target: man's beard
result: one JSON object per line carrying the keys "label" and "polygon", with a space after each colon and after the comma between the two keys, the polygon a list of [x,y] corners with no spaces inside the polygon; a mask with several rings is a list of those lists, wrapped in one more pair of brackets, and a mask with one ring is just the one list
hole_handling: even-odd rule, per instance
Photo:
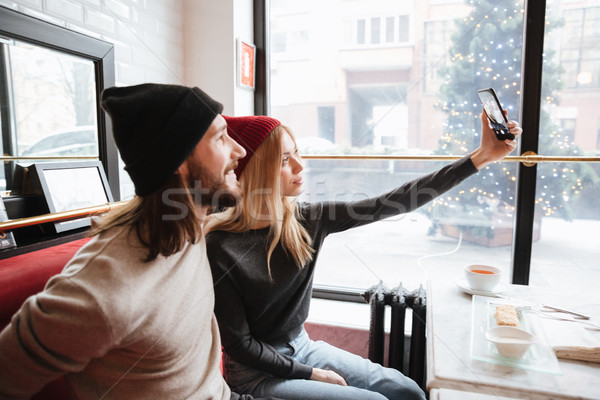
{"label": "man's beard", "polygon": [[[242,196],[242,192],[238,182],[233,190],[228,187],[225,177],[213,174],[199,161],[190,163],[190,174],[187,182],[189,186],[193,191],[196,204],[204,206],[209,206],[214,209],[218,209],[224,207],[231,207],[236,205]],[[227,168],[227,170],[232,170],[236,167],[237,162],[233,161]]]}

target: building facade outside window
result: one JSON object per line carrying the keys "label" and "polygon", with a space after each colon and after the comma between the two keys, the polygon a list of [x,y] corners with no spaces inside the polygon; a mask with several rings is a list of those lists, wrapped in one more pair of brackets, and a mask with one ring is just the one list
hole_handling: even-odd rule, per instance
{"label": "building facade outside window", "polygon": [[561,64],[565,70],[565,82],[568,87],[573,88],[581,88],[600,87],[600,54],[598,51],[597,44],[600,39],[600,6],[569,9],[565,9],[563,13],[564,26],[560,49],[561,53]]}

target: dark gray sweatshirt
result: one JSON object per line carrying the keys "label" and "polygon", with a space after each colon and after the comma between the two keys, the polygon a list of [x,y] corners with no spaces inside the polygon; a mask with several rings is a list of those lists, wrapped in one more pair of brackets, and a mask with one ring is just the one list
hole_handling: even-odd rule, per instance
{"label": "dark gray sweatshirt", "polygon": [[300,203],[299,208],[303,223],[312,238],[312,246],[315,251],[313,259],[300,270],[279,243],[271,256],[272,281],[268,278],[267,263],[267,252],[269,228],[259,229],[238,233],[215,231],[207,235],[207,250],[215,287],[215,313],[217,317],[224,350],[237,362],[282,378],[309,379],[313,369],[277,352],[272,346],[289,342],[299,334],[307,317],[311,298],[314,269],[323,241],[328,234],[342,231],[403,213],[412,211],[452,188],[477,171],[468,155],[460,160],[446,166],[435,172],[409,182],[381,196],[353,202],[332,202]]}

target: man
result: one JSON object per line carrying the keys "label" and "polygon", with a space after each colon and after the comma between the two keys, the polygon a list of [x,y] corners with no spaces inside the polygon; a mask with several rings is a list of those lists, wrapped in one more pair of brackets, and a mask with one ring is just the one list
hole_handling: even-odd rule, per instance
{"label": "man", "polygon": [[60,274],[51,279],[43,292],[29,298],[0,335],[0,399],[29,398],[46,384],[65,374],[75,397],[88,399],[230,399],[230,392],[220,373],[221,348],[217,324],[213,312],[214,299],[212,278],[206,255],[202,224],[210,205],[234,205],[242,194],[233,171],[246,151],[228,136],[221,105],[199,89],[174,85],[145,84],[136,86],[106,89],[102,96],[102,106],[111,116],[116,144],[137,192],[133,200],[104,217],[93,229],[94,238],[79,251]]}

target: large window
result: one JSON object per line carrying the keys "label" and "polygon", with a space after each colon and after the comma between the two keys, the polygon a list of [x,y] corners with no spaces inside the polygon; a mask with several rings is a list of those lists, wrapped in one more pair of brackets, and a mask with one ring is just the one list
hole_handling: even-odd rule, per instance
{"label": "large window", "polygon": [[[320,24],[313,13],[294,14],[297,23],[309,29],[308,36],[319,40],[311,43],[310,56],[296,63],[281,58],[276,48],[270,49],[270,72],[269,113],[291,127],[297,137],[301,153],[305,155],[307,189],[301,199],[310,201],[358,199],[379,194],[445,164],[435,157],[466,155],[479,144],[481,105],[475,94],[479,88],[494,87],[512,119],[521,120],[524,3],[487,0],[430,2],[347,1],[323,0],[322,5],[328,10],[328,24]],[[515,259],[512,247],[517,210],[519,162],[495,163],[430,204],[414,212],[329,237],[321,253],[315,284],[364,288],[381,280],[393,287],[401,281],[410,287],[424,280],[428,267],[441,262],[453,266],[492,262],[509,274]],[[599,68],[596,8],[591,1],[560,3],[560,15],[552,11],[556,1],[548,0],[539,146],[539,154],[568,157],[596,155],[599,115],[592,97],[600,95],[597,82]],[[532,276],[536,283],[550,283],[544,276],[553,273],[551,268],[537,267],[551,263],[566,268],[594,269],[590,260],[597,246],[577,246],[578,256],[563,264],[551,255],[564,231],[573,231],[572,242],[589,240],[589,229],[600,227],[597,203],[590,203],[598,190],[598,169],[588,162],[570,161],[537,165],[538,183],[532,237],[534,247]],[[272,32],[286,30],[284,2],[270,0],[275,12],[269,22]],[[578,85],[569,84],[573,73]]]}

